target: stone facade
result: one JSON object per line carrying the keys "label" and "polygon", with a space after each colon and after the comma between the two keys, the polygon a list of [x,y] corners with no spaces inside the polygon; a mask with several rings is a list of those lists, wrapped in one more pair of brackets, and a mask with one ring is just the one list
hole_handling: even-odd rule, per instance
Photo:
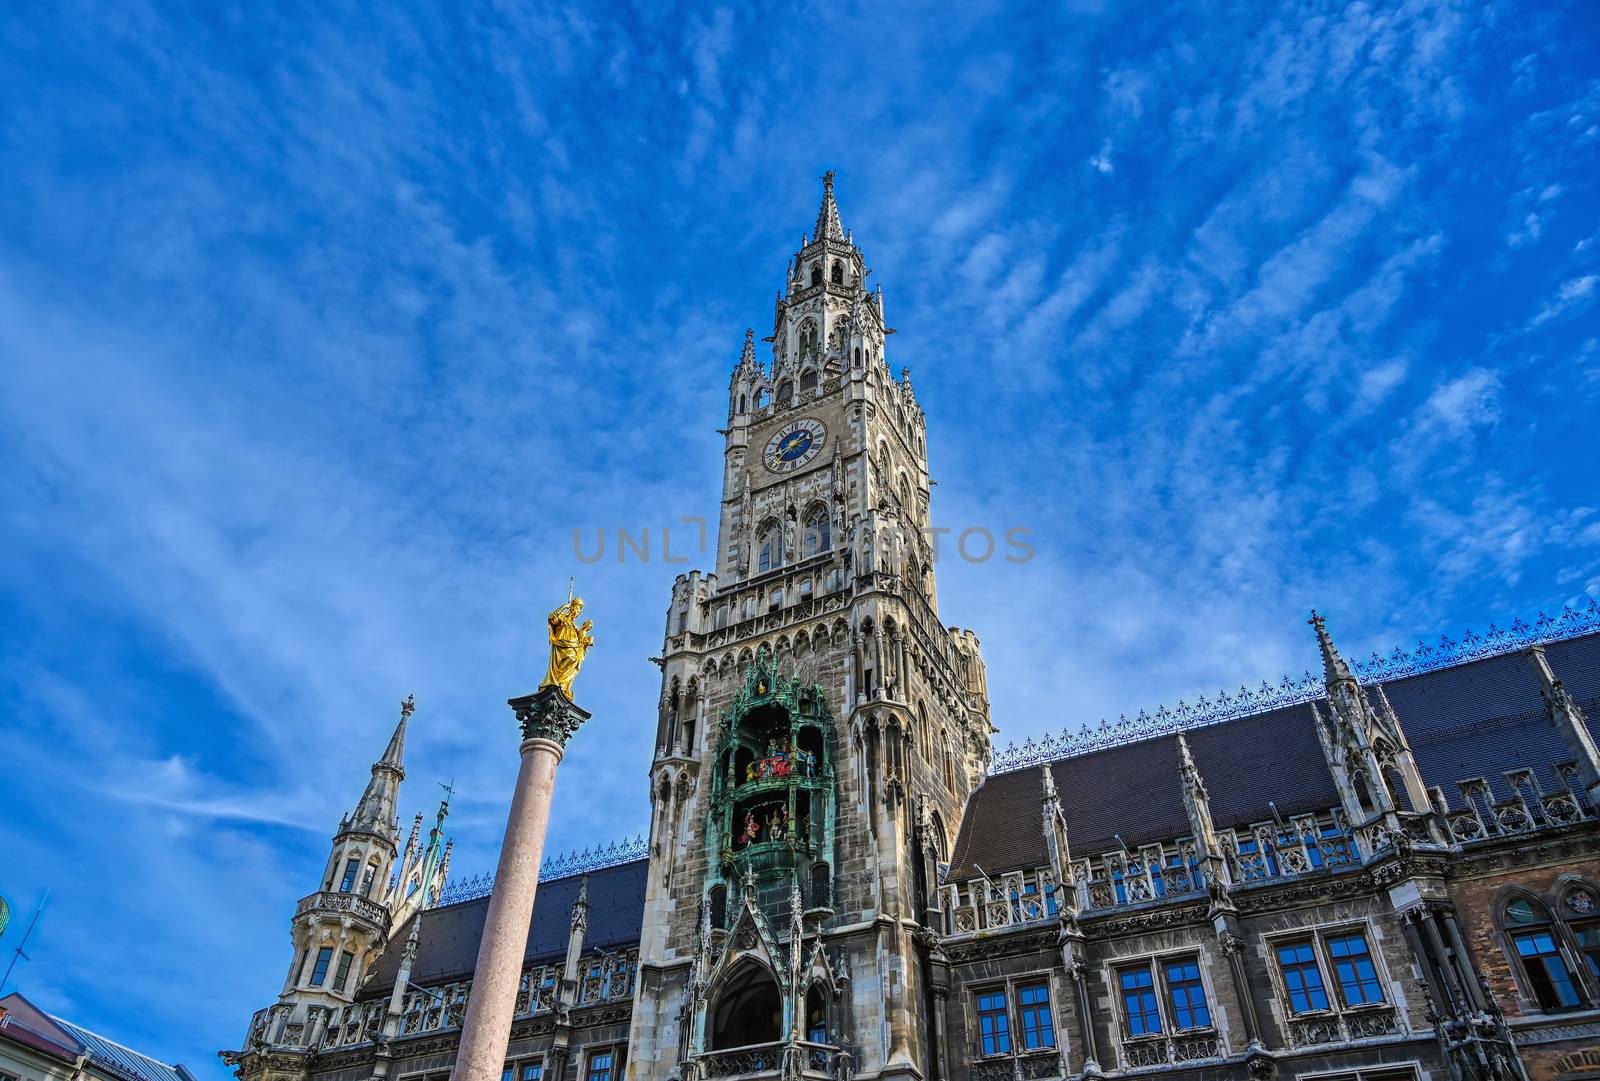
{"label": "stone facade", "polygon": [[[1461,654],[1374,679],[1343,660],[1320,616],[1311,621],[1323,673],[1298,692],[1244,691],[1216,716],[1184,706],[1018,765],[992,758],[986,672],[974,633],[944,626],[938,614],[925,422],[908,374],[890,375],[882,291],[868,291],[866,259],[841,224],[829,174],[816,224],[788,266],[763,360],[749,332],[730,382],[716,564],[674,581],[665,628],[645,856],[544,881],[534,911],[506,1060],[508,1081],[700,1081],[724,1077],[974,1079],[1146,1077],[1389,1081],[1600,1078],[1591,1049],[1600,1036],[1600,762],[1588,721],[1600,697],[1600,608],[1459,645]],[[224,1053],[243,1081],[443,1081],[452,1068],[483,921],[482,896],[390,916],[359,989],[339,997],[292,979],[280,1004],[258,1013],[244,1050]]]}

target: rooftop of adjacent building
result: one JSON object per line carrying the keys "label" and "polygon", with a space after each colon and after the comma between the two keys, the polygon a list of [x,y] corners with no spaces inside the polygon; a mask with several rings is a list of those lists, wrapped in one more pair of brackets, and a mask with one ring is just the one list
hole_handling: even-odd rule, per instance
{"label": "rooftop of adjacent building", "polygon": [[[639,941],[649,860],[637,859],[539,883],[523,963],[533,965],[556,961],[564,956],[569,938],[571,909],[585,877],[589,881],[587,924],[584,942],[586,952],[630,946]],[[431,908],[412,918],[423,920],[410,979],[413,983],[428,986],[471,977],[477,956],[488,902],[488,894]],[[393,986],[401,961],[401,950],[391,949],[380,959],[358,998],[365,1000],[386,996]],[[394,935],[394,942],[404,942],[412,930],[409,922]]]}
{"label": "rooftop of adjacent building", "polygon": [[[1312,698],[1214,723],[1200,723],[1086,753],[1043,759],[1036,764],[1050,769],[1066,816],[1072,850],[1086,855],[1190,834],[1178,773],[1177,731],[1183,732],[1208,791],[1215,824],[1224,829],[1331,808],[1340,802],[1318,735]],[[1505,772],[1530,769],[1544,793],[1564,788],[1553,767],[1572,758],[1542,699],[1540,684],[1524,651],[1498,653],[1364,686],[1382,688],[1400,721],[1426,786],[1441,788],[1450,809],[1464,806],[1457,782],[1483,778],[1496,801],[1515,796]],[[1036,769],[1013,769],[990,777],[970,799],[951,855],[950,880],[1014,870],[1048,863],[1040,822],[1041,779]],[[1600,632],[1543,642],[1551,667],[1586,714],[1591,733],[1600,735]]]}
{"label": "rooftop of adjacent building", "polygon": [[168,1064],[81,1026],[45,1012],[17,991],[0,998],[0,1040],[10,1040],[69,1065],[82,1058],[105,1074],[128,1081],[196,1081],[183,1064]]}

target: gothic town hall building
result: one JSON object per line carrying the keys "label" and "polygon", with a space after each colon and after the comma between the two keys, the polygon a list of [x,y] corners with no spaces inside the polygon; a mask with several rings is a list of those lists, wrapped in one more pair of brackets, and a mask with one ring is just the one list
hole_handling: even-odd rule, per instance
{"label": "gothic town hall building", "polygon": [[[837,209],[829,174],[814,229],[787,268],[766,353],[748,333],[729,385],[717,564],[674,581],[666,618],[648,839],[612,858],[543,868],[504,1068],[506,1081],[643,1081],[780,1078],[978,1081],[1094,1077],[1358,1081],[1600,1078],[1600,759],[1593,720],[1600,705],[1600,608],[1357,663],[1344,660],[1321,617],[1306,633],[1306,660],[1322,673],[995,754],[979,636],[941,621],[933,557],[924,415],[907,372],[891,374],[882,296]],[[242,1081],[448,1081],[482,933],[488,890],[448,888],[443,806],[427,838],[420,814],[403,847],[396,818],[409,704],[360,801],[338,827],[323,879],[293,913],[291,963],[278,998],[251,1019],[242,1049],[222,1053]]]}

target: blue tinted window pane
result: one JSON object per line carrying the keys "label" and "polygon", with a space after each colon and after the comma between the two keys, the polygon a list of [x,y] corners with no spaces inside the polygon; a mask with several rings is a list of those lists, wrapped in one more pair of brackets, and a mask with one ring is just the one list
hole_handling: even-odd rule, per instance
{"label": "blue tinted window pane", "polygon": [[1577,930],[1577,936],[1580,949],[1588,965],[1596,980],[1600,980],[1600,927],[1590,926]]}
{"label": "blue tinted window pane", "polygon": [[1050,1006],[1048,985],[1040,984],[1020,988],[1018,993],[1023,1037],[1024,1050],[1050,1049],[1055,1047],[1052,1012]]}
{"label": "blue tinted window pane", "polygon": [[1277,951],[1280,968],[1289,997],[1291,1010],[1296,1013],[1327,1009],[1329,1004],[1326,992],[1310,941],[1279,946]]}
{"label": "blue tinted window pane", "polygon": [[1328,939],[1328,947],[1344,1002],[1349,1006],[1380,1003],[1385,1000],[1365,938],[1361,933],[1350,933]]}
{"label": "blue tinted window pane", "polygon": [[984,1055],[1007,1054],[1012,1049],[1009,1031],[1009,1019],[1004,992],[989,992],[978,995],[978,1012],[981,1050]]}
{"label": "blue tinted window pane", "polygon": [[1146,965],[1122,970],[1119,975],[1124,1008],[1129,1034],[1135,1036],[1154,1034],[1162,1031],[1160,1016],[1151,971]]}
{"label": "blue tinted window pane", "polygon": [[1210,1027],[1209,1012],[1197,961],[1185,960],[1167,963],[1166,975],[1174,1025],[1180,1029]]}
{"label": "blue tinted window pane", "polygon": [[1546,1009],[1570,1008],[1580,1005],[1582,1001],[1573,982],[1571,974],[1549,931],[1541,930],[1516,934],[1513,940],[1522,959],[1533,996],[1540,1006]]}
{"label": "blue tinted window pane", "polygon": [[326,978],[332,954],[332,947],[322,947],[317,955],[311,981],[312,986],[321,986]]}

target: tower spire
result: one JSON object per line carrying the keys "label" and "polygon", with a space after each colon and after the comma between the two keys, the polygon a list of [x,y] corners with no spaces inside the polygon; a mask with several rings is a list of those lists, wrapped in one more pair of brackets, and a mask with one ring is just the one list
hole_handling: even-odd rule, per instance
{"label": "tower spire", "polygon": [[390,836],[392,841],[397,833],[395,821],[399,783],[406,777],[403,762],[405,736],[409,720],[414,711],[414,695],[409,695],[400,705],[400,719],[380,759],[373,764],[371,778],[361,798],[347,823],[347,828]]}
{"label": "tower spire", "polygon": [[1312,610],[1309,623],[1315,630],[1325,669],[1325,682],[1330,689],[1333,685],[1343,682],[1357,682],[1349,667],[1332,642],[1326,628],[1324,617]]}
{"label": "tower spire", "polygon": [[812,239],[814,242],[829,239],[844,241],[845,235],[834,198],[833,185],[836,171],[829,169],[822,177],[824,191]]}

